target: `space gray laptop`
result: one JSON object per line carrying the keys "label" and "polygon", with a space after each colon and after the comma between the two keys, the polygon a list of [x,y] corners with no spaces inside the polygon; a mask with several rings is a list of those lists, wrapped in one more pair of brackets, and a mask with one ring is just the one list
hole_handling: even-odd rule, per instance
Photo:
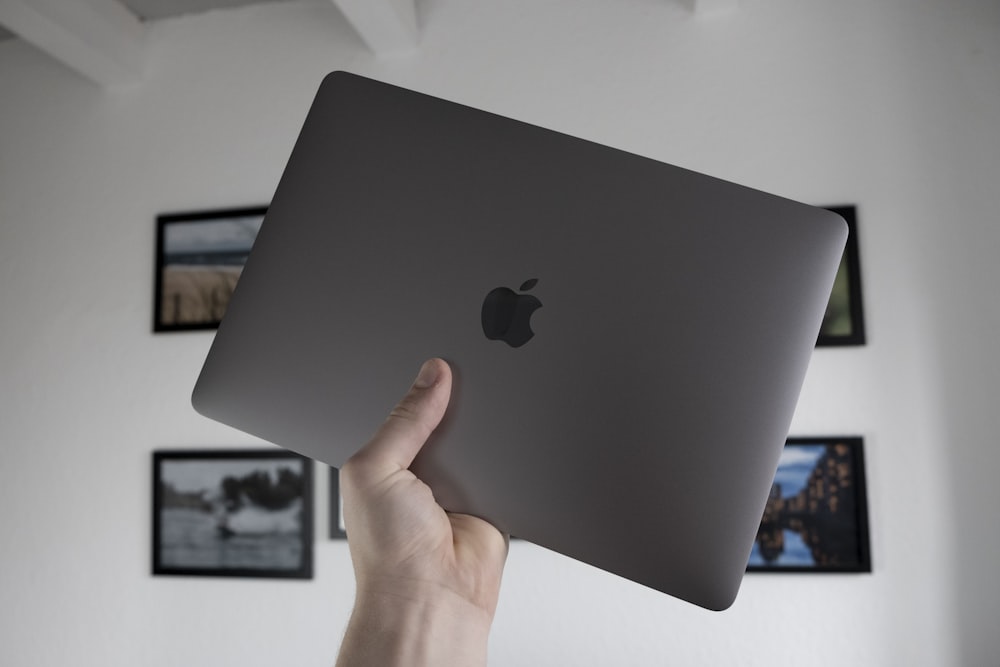
{"label": "space gray laptop", "polygon": [[635,155],[355,75],[335,72],[322,81],[194,390],[193,405],[204,415],[337,468],[372,435],[427,357],[443,356],[456,371],[453,398],[445,422],[412,465],[446,509],[484,517],[506,532],[711,610],[729,607],[739,588],[846,240],[846,223],[832,213]]}

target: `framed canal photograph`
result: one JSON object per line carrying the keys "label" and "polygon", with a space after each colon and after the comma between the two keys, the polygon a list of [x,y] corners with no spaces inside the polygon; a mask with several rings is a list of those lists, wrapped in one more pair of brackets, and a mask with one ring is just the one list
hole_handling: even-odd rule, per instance
{"label": "framed canal photograph", "polygon": [[339,491],[339,470],[330,466],[329,491],[330,507],[329,505],[330,539],[345,539],[347,538],[343,515],[343,505],[342,498]]}
{"label": "framed canal photograph", "polygon": [[871,572],[868,532],[868,522],[862,437],[827,437],[823,438],[789,438],[786,443],[749,561],[748,572]]}
{"label": "framed canal photograph", "polygon": [[267,207],[261,207],[159,215],[157,221],[156,266],[153,328],[155,332],[212,329],[218,327],[262,222]]}
{"label": "framed canal photograph", "polygon": [[848,224],[849,234],[846,246],[823,320],[816,346],[856,346],[865,345],[866,339],[862,299],[861,276],[857,232],[856,206],[826,207],[843,217]]}
{"label": "framed canal photograph", "polygon": [[289,578],[308,579],[312,577],[313,463],[310,459],[283,450],[254,449],[250,450],[174,450],[153,452],[153,574]]}

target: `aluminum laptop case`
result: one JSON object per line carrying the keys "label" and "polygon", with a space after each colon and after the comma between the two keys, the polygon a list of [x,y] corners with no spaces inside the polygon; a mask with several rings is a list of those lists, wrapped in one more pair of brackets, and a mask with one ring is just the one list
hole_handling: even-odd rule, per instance
{"label": "aluminum laptop case", "polygon": [[[447,419],[412,466],[446,509],[485,517],[504,531],[711,610],[729,607],[737,594],[845,243],[846,224],[832,213],[587,141],[339,71],[322,81],[193,393],[199,413],[338,468],[368,438],[429,356],[443,356],[455,369],[456,383]],[[518,322],[529,312],[532,338]]]}

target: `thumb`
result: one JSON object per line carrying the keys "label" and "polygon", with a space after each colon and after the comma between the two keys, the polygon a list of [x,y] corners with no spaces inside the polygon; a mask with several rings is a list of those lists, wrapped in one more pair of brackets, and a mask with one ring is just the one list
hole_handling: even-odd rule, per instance
{"label": "thumb", "polygon": [[408,468],[444,415],[450,399],[452,376],[450,367],[443,359],[433,358],[423,364],[411,388],[396,406],[374,436],[353,458],[364,460],[367,465],[377,469],[387,475]]}

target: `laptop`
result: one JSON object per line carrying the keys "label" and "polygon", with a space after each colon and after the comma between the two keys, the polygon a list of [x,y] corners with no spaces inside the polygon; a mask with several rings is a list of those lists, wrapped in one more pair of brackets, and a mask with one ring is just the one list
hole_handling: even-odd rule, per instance
{"label": "laptop", "polygon": [[843,219],[828,211],[542,128],[348,73],[334,72],[322,81],[194,389],[193,404],[201,414],[337,468],[371,436],[427,357],[445,357],[456,373],[450,412],[412,467],[446,509],[481,516],[505,532],[713,611],[730,607],[739,589],[848,233]]}

